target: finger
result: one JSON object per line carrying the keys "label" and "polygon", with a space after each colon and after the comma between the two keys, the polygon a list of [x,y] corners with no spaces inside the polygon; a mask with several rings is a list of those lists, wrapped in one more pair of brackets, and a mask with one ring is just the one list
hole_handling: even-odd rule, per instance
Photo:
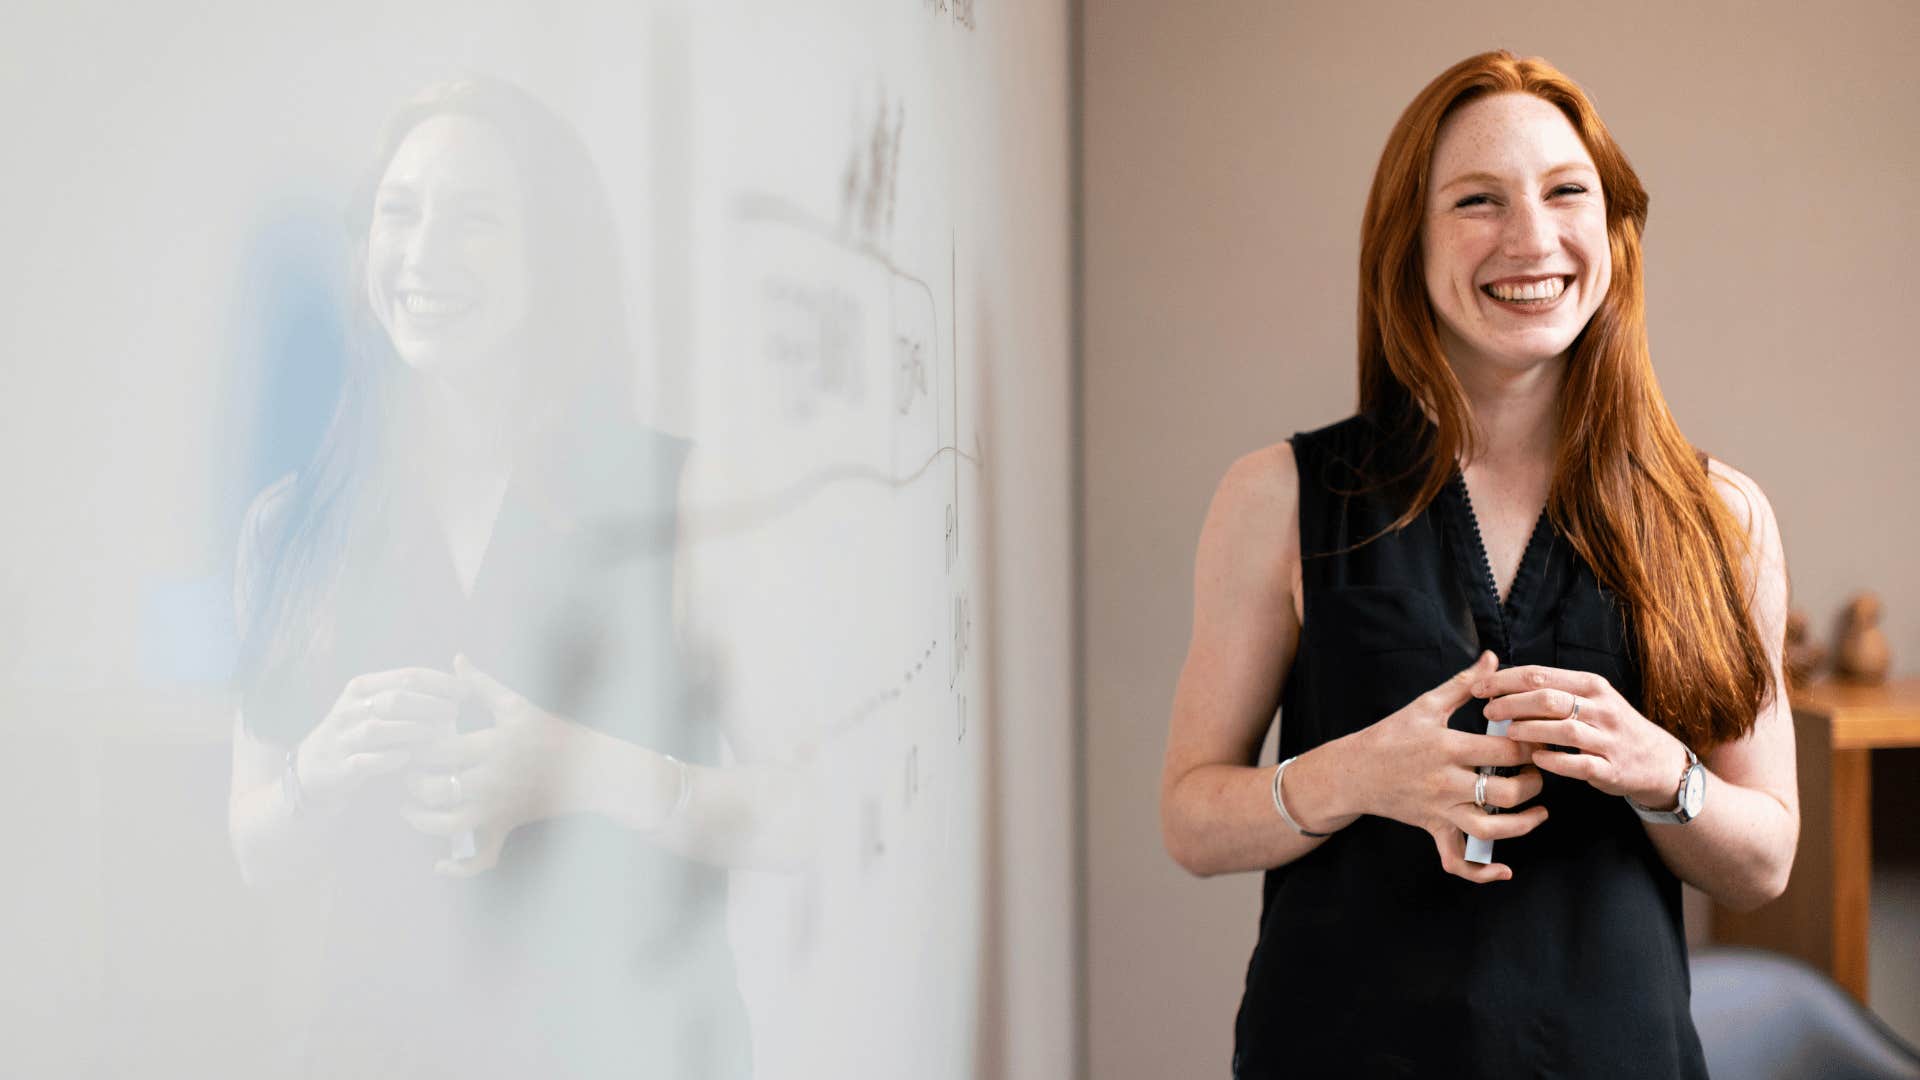
{"label": "finger", "polygon": [[416,770],[407,777],[407,789],[410,795],[419,806],[433,810],[446,810],[454,807],[473,795],[473,783],[464,777],[456,781],[453,774],[437,771]]}
{"label": "finger", "polygon": [[516,705],[522,700],[519,695],[473,665],[462,653],[455,658],[455,673],[487,703],[497,709]]}
{"label": "finger", "polygon": [[1546,688],[1554,688],[1585,696],[1596,696],[1601,679],[1591,673],[1538,665],[1523,665],[1493,672],[1476,683],[1472,689],[1473,697],[1490,698]]}
{"label": "finger", "polygon": [[389,689],[378,693],[370,698],[372,715],[381,719],[423,724],[451,731],[459,715],[460,703],[443,697],[410,690],[397,690]]}
{"label": "finger", "polygon": [[1471,666],[1458,673],[1425,694],[1428,706],[1449,715],[1472,699],[1472,688],[1497,669],[1498,659],[1491,651],[1483,651]]}
{"label": "finger", "polygon": [[[1521,767],[1523,771],[1511,776],[1488,774],[1484,801],[1486,805],[1504,808],[1516,807],[1539,795],[1544,785],[1544,778],[1537,767],[1527,765]],[[1457,794],[1457,803],[1472,807],[1474,794],[1478,789],[1478,773],[1472,770],[1463,770],[1463,778],[1451,787]]]}
{"label": "finger", "polygon": [[356,697],[367,698],[388,690],[408,690],[458,701],[466,694],[466,689],[460,680],[448,673],[429,668],[409,667],[365,674],[356,677],[347,684],[346,691]]}
{"label": "finger", "polygon": [[1487,840],[1511,839],[1529,833],[1547,819],[1548,811],[1544,805],[1537,805],[1524,811],[1504,814],[1488,814],[1469,804],[1463,804],[1449,810],[1448,819],[1463,832]]}
{"label": "finger", "polygon": [[1509,737],[1529,743],[1575,748],[1591,752],[1599,748],[1601,737],[1599,730],[1584,720],[1526,720],[1515,722],[1509,730]]}
{"label": "finger", "polygon": [[1604,790],[1615,781],[1615,770],[1613,764],[1603,756],[1592,752],[1572,753],[1542,749],[1534,753],[1533,758],[1535,764],[1542,770],[1586,782]]}
{"label": "finger", "polygon": [[388,773],[407,764],[410,759],[409,750],[390,750],[382,752],[360,752],[349,755],[345,760],[346,768],[351,778],[357,781]]}
{"label": "finger", "polygon": [[1570,691],[1557,688],[1542,688],[1511,693],[1491,698],[1484,708],[1484,715],[1489,720],[1551,719],[1555,720],[1569,718],[1573,714],[1576,698]]}
{"label": "finger", "polygon": [[1477,883],[1488,883],[1511,879],[1512,870],[1504,864],[1497,863],[1481,864],[1467,862],[1465,858],[1465,834],[1449,822],[1431,830],[1441,857],[1442,867],[1446,872]]}
{"label": "finger", "polygon": [[1529,746],[1508,736],[1487,735],[1449,730],[1446,744],[1449,757],[1452,763],[1474,769],[1482,766],[1517,767],[1530,763]]}
{"label": "finger", "polygon": [[489,729],[438,739],[423,745],[416,752],[416,757],[424,767],[437,769],[443,772],[456,772],[468,769],[488,759],[494,749],[498,739],[498,729]]}
{"label": "finger", "polygon": [[1539,796],[1544,788],[1544,775],[1535,765],[1523,766],[1518,775],[1490,777],[1487,800],[1489,804],[1505,808],[1517,807]]}
{"label": "finger", "polygon": [[342,741],[358,751],[379,751],[389,749],[418,747],[446,734],[420,724],[381,720],[374,720],[362,725],[342,737]]}
{"label": "finger", "polygon": [[409,802],[401,807],[401,817],[416,830],[430,835],[451,836],[476,829],[480,823],[480,809],[471,802],[449,809],[434,809]]}

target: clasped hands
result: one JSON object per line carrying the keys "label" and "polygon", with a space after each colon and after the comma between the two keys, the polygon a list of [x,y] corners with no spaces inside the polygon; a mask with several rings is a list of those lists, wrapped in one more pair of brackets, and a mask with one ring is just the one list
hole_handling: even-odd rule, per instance
{"label": "clasped hands", "polygon": [[[1673,802],[1687,754],[1678,739],[1646,718],[1600,675],[1532,664],[1500,670],[1494,653],[1484,651],[1476,663],[1370,728],[1377,770],[1375,804],[1368,811],[1421,827],[1432,834],[1446,872],[1480,883],[1510,879],[1511,868],[1501,863],[1477,864],[1465,862],[1465,833],[1491,840],[1521,836],[1547,820],[1547,808],[1540,804],[1517,813],[1489,813],[1474,801],[1480,766],[1521,766],[1518,775],[1486,777],[1484,806],[1515,807],[1537,796],[1543,787],[1542,770],[1586,782],[1601,791],[1662,809]],[[1487,720],[1512,720],[1505,737],[1453,731],[1446,726],[1452,713],[1475,698],[1484,700]]]}
{"label": "clasped hands", "polygon": [[[602,736],[577,723],[544,710],[459,656],[452,674],[428,668],[406,668],[363,675],[350,681],[323,722],[300,744],[297,773],[308,800],[324,807],[338,806],[371,777],[405,769],[406,800],[399,811],[407,824],[422,833],[449,838],[472,833],[475,851],[467,858],[444,857],[435,863],[436,873],[469,877],[495,866],[507,835],[523,824],[582,809],[579,775]],[[490,713],[492,724],[477,731],[459,732],[455,724],[464,704]]]}

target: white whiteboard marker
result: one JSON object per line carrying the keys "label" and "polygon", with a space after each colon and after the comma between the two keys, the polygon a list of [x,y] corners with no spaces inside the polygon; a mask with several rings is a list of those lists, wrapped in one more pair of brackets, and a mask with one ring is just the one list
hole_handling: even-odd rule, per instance
{"label": "white whiteboard marker", "polygon": [[[1465,861],[1484,865],[1493,862],[1493,841],[1468,834],[1465,855]],[[1495,720],[1488,722],[1486,734],[1496,736],[1505,736],[1512,720]],[[1477,771],[1483,775],[1493,775],[1496,768],[1492,766],[1482,766]]]}

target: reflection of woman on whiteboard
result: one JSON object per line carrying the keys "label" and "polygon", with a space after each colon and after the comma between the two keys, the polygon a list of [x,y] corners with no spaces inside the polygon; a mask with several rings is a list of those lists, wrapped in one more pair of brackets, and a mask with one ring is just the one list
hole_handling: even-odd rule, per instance
{"label": "reflection of woman on whiteboard", "polygon": [[[1243,457],[1219,486],[1199,544],[1193,638],[1174,704],[1161,798],[1168,850],[1194,874],[1266,870],[1260,927],[1236,1027],[1235,1076],[1704,1077],[1703,1055],[1691,1021],[1680,880],[1735,908],[1751,909],[1783,891],[1799,830],[1791,722],[1780,688],[1786,589],[1780,538],[1768,503],[1753,481],[1688,444],[1666,409],[1649,363],[1639,246],[1648,196],[1581,89],[1543,62],[1493,52],[1459,63],[1419,93],[1389,135],[1368,202],[1362,234],[1359,415]],[[1253,766],[1277,704],[1280,710],[1278,765]]]}
{"label": "reflection of woman on whiteboard", "polygon": [[788,784],[779,770],[720,766],[716,734],[694,721],[674,642],[675,509],[688,443],[629,420],[633,399],[612,219],[597,173],[575,134],[545,107],[507,84],[465,80],[423,94],[395,116],[353,222],[355,346],[337,411],[313,461],[257,498],[241,541],[240,603],[245,643],[230,808],[233,847],[249,882],[324,898],[318,960],[297,1057],[305,1067],[332,1075],[747,1075],[748,1036],[725,930],[725,865],[778,865],[795,857],[794,815],[779,813]]}

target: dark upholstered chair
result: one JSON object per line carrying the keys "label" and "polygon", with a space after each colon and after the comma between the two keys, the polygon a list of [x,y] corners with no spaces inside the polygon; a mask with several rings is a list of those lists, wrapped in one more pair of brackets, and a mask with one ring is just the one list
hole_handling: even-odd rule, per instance
{"label": "dark upholstered chair", "polygon": [[1729,946],[1712,946],[1694,950],[1692,958],[1692,1011],[1713,1080],[1920,1080],[1920,1052],[1903,1040],[1829,977],[1797,959],[1764,950]]}

